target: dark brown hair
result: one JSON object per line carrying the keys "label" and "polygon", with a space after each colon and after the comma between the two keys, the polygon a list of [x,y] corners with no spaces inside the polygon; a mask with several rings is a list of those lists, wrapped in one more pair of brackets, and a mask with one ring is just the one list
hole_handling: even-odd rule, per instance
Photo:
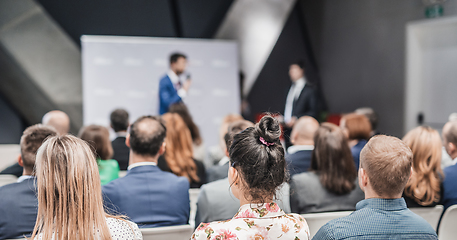
{"label": "dark brown hair", "polygon": [[360,167],[365,170],[373,190],[380,196],[390,198],[402,193],[410,177],[413,157],[413,154],[409,147],[402,141],[395,137],[382,135],[378,135],[371,138],[362,150],[360,154]]}
{"label": "dark brown hair", "polygon": [[341,120],[341,122],[345,124],[342,127],[346,128],[348,132],[348,136],[349,140],[353,140],[355,139],[359,140],[363,139],[367,140],[370,138],[371,132],[371,124],[368,118],[364,115],[352,113],[351,114],[345,115]]}
{"label": "dark brown hair", "polygon": [[23,163],[23,167],[28,170],[33,170],[35,165],[36,155],[37,151],[42,144],[46,138],[58,135],[57,131],[52,127],[46,126],[41,124],[37,124],[29,127],[25,129],[21,137],[20,142],[20,146],[21,156]]}
{"label": "dark brown hair", "polygon": [[123,109],[115,109],[110,115],[110,120],[111,126],[115,132],[123,131],[127,131],[129,124],[129,115],[127,111]]}
{"label": "dark brown hair", "polygon": [[252,122],[245,120],[238,120],[240,121],[233,122],[233,123],[229,125],[228,130],[224,138],[226,144],[227,150],[228,153],[230,150],[231,143],[233,140],[234,135],[244,130],[249,127],[254,127],[254,125]]}
{"label": "dark brown hair", "polygon": [[284,150],[279,140],[281,133],[279,122],[273,117],[266,115],[254,127],[250,127],[239,133],[234,136],[230,149],[230,158],[231,166],[237,169],[242,183],[245,188],[246,199],[258,203],[262,203],[271,196],[276,197],[276,189],[288,179],[288,174],[286,170],[286,165],[284,155]]}
{"label": "dark brown hair", "polygon": [[348,193],[355,188],[355,180],[357,176],[357,173],[352,155],[346,138],[343,132],[337,125],[330,123],[322,123],[322,124],[315,133],[314,140],[315,147],[312,153],[311,170],[315,171],[319,176],[321,184],[330,192],[340,195]]}
{"label": "dark brown hair", "polygon": [[202,140],[199,129],[193,120],[188,109],[184,103],[180,102],[181,103],[172,104],[170,107],[168,112],[173,113],[177,113],[184,121],[188,128],[189,128],[193,143],[199,146],[202,142]]}
{"label": "dark brown hair", "polygon": [[111,143],[109,137],[109,132],[107,128],[102,126],[96,125],[90,125],[82,128],[79,133],[78,137],[85,141],[95,150],[96,157],[102,160],[109,160],[113,155],[113,151]]}
{"label": "dark brown hair", "polygon": [[149,115],[140,117],[130,126],[130,147],[133,152],[139,155],[155,157],[158,153],[165,139],[167,130],[162,119],[159,117]]}

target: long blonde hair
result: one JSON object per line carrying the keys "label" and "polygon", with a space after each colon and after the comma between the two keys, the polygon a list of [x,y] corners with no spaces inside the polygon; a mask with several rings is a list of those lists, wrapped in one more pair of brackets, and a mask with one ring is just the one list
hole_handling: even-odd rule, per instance
{"label": "long blonde hair", "polygon": [[190,131],[187,126],[183,120],[178,114],[174,113],[167,113],[163,115],[163,120],[165,121],[167,130],[166,139],[165,138],[166,146],[165,159],[168,165],[174,174],[180,176],[184,176],[191,181],[199,182],[200,180],[197,174],[197,167],[193,159],[193,155],[192,140],[191,136]]}
{"label": "long blonde hair", "polygon": [[442,143],[439,133],[435,130],[427,126],[419,126],[410,131],[404,136],[403,141],[409,146],[413,153],[413,161],[412,165],[413,171],[412,175],[406,185],[404,194],[414,200],[421,205],[429,205],[440,200],[440,185],[443,175],[441,164]]}
{"label": "long blonde hair", "polygon": [[33,239],[42,233],[42,239],[52,239],[55,233],[54,239],[76,239],[80,240],[87,239],[97,239],[108,240],[112,239],[105,218],[110,216],[104,212],[99,173],[95,158],[93,153],[87,144],[82,140],[76,137],[69,135],[50,137],[42,145],[37,152],[36,169],[38,200],[38,212],[36,224],[31,238]]}

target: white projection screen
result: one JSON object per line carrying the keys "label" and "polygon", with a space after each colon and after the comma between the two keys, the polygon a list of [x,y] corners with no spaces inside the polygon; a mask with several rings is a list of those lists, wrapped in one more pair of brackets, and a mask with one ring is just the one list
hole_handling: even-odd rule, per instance
{"label": "white projection screen", "polygon": [[187,96],[184,100],[201,132],[206,147],[217,145],[219,141],[218,137],[220,124],[224,116],[231,113],[239,113],[240,104],[238,50],[235,42],[231,41],[138,37],[104,36],[86,36],[81,36],[82,54],[83,88],[83,125],[94,124],[109,126],[109,116],[112,110],[119,108],[125,108],[130,114],[131,123],[141,115],[158,115],[159,100],[158,95],[158,87],[160,78],[166,74],[169,68],[169,56],[176,51],[186,55],[189,63],[187,70],[191,75],[192,84]]}

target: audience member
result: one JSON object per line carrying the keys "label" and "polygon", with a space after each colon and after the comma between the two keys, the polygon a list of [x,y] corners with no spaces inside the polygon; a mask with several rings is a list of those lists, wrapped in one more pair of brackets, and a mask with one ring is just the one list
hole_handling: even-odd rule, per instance
{"label": "audience member", "polygon": [[114,180],[103,187],[103,191],[105,199],[105,204],[111,211],[115,211],[126,215],[141,227],[154,227],[188,224],[190,207],[189,202],[189,181],[184,177],[179,177],[171,173],[165,172],[161,170],[157,167],[157,160],[165,151],[165,145],[164,141],[167,130],[160,117],[144,116],[136,120],[130,127],[130,134],[127,135],[126,144],[130,148],[129,167],[126,176]]}
{"label": "audience member", "polygon": [[371,135],[371,125],[367,117],[363,115],[353,113],[343,116],[340,122],[340,127],[342,128],[348,139],[355,165],[355,166],[358,171],[359,166],[360,152],[367,142]]}
{"label": "audience member", "polygon": [[124,171],[128,169],[127,168],[129,163],[129,154],[130,150],[127,146],[125,142],[128,128],[129,124],[129,115],[127,111],[123,109],[115,109],[110,115],[110,124],[111,128],[115,131],[116,137],[111,143],[114,153],[113,158],[118,162],[120,170]]}
{"label": "audience member", "polygon": [[443,128],[442,134],[444,146],[446,150],[449,155],[453,160],[453,164],[449,166],[444,169],[444,175],[445,177],[443,182],[442,197],[441,203],[443,204],[445,209],[452,205],[457,204],[457,187],[456,183],[457,181],[457,166],[455,163],[457,160],[457,120],[453,120],[446,123]]}
{"label": "audience member", "polygon": [[311,168],[309,172],[297,174],[291,178],[291,211],[299,214],[308,213],[332,211],[354,210],[357,202],[363,199],[363,193],[357,185],[357,174],[348,144],[344,134],[339,127],[331,123],[323,123],[316,132],[314,138],[315,147],[312,153]]}
{"label": "audience member", "polygon": [[309,239],[309,230],[304,218],[296,214],[286,214],[273,200],[279,187],[288,179],[284,154],[284,150],[279,140],[281,133],[279,122],[270,116],[264,116],[255,127],[251,127],[235,135],[230,148],[230,158],[229,181],[233,195],[240,200],[240,209],[231,220],[201,224],[192,235],[192,239],[291,239]]}
{"label": "audience member", "polygon": [[224,138],[227,132],[228,126],[235,121],[244,120],[244,118],[239,114],[230,114],[226,116],[223,118],[219,131],[219,145],[217,146],[213,146],[209,148],[209,158],[207,163],[205,163],[206,167],[208,168],[214,165],[222,165],[222,163],[224,163],[228,161],[228,157],[225,156],[225,151],[226,147],[225,144],[225,140]]}
{"label": "audience member", "polygon": [[435,230],[422,218],[412,212],[408,209],[404,200],[401,196],[412,173],[411,169],[412,165],[413,154],[407,145],[399,139],[382,135],[372,137],[361,152],[361,158],[359,173],[359,184],[365,194],[365,199],[357,203],[357,210],[348,216],[330,221],[321,228],[316,234],[313,239],[438,239]]}
{"label": "audience member", "polygon": [[356,115],[357,114],[364,115],[369,121],[371,126],[371,130],[372,130],[370,135],[373,136],[377,134],[378,117],[375,111],[371,108],[367,107],[362,107],[364,108],[359,108],[355,110]]}
{"label": "audience member", "polygon": [[94,151],[97,161],[98,168],[101,181],[101,184],[104,185],[115,179],[119,178],[119,166],[117,161],[112,159],[113,151],[111,143],[109,137],[109,133],[108,129],[102,126],[96,125],[90,125],[85,127],[81,128],[78,137],[87,142],[91,146]]}
{"label": "audience member", "polygon": [[142,239],[142,235],[136,224],[115,216],[111,216],[104,211],[100,180],[96,163],[93,153],[87,144],[82,140],[70,135],[52,137],[45,141],[38,151],[36,163],[38,210],[37,220],[31,239],[76,239],[80,240],[87,239],[120,239],[131,240]]}
{"label": "audience member", "polygon": [[[67,114],[61,111],[57,110],[53,110],[45,114],[42,119],[42,124],[48,126],[50,126],[57,130],[57,132],[61,135],[63,135],[69,132],[70,126],[70,122],[69,118]],[[22,175],[23,171],[23,167],[21,166],[16,162],[16,163],[8,167],[2,171],[1,170],[0,174],[11,174],[16,176],[19,177]]]}
{"label": "audience member", "polygon": [[442,143],[439,133],[435,130],[427,126],[419,126],[410,131],[404,136],[403,140],[413,153],[412,172],[411,177],[407,183],[404,192],[404,198],[408,207],[419,207],[423,206],[432,207],[437,205],[440,200],[441,188],[441,184],[443,177],[443,173],[441,167],[441,155]]}
{"label": "audience member", "polygon": [[234,122],[228,126],[228,130],[224,137],[225,141],[226,151],[225,150],[226,157],[221,160],[217,165],[210,167],[207,171],[207,178],[208,182],[211,182],[226,178],[228,177],[229,161],[229,151],[230,143],[229,143],[233,137],[232,135],[236,134],[249,127],[253,127],[255,125],[251,122],[246,120],[239,120],[235,122]]}
{"label": "audience member", "polygon": [[36,222],[38,202],[36,196],[36,179],[33,171],[35,166],[36,152],[43,142],[47,137],[57,135],[56,130],[50,127],[39,124],[28,127],[23,133],[20,142],[21,153],[18,158],[18,164],[23,167],[23,171],[22,176],[18,179],[17,183],[6,185],[0,188],[0,239],[22,238],[26,236],[30,237]]}
{"label": "audience member", "polygon": [[191,137],[192,137],[193,149],[193,158],[202,161],[205,159],[206,152],[205,151],[205,147],[202,139],[200,133],[199,129],[196,124],[195,124],[189,111],[185,104],[182,102],[178,103],[177,103],[170,106],[169,111],[171,113],[177,113],[184,121],[190,131]]}
{"label": "audience member", "polygon": [[166,148],[164,155],[160,156],[158,160],[158,166],[162,171],[171,172],[178,176],[184,176],[190,181],[190,188],[199,188],[202,184],[206,183],[206,172],[203,163],[197,160],[193,159],[193,152],[191,135],[189,130],[180,116],[175,113],[165,113],[162,117],[165,122],[165,124],[167,131],[165,140]]}
{"label": "audience member", "polygon": [[[443,169],[445,169],[447,167],[455,164],[457,160],[455,162],[454,160],[449,154],[447,151],[447,147],[446,147],[443,142],[442,152],[441,167]],[[457,120],[457,113],[451,113],[448,118],[448,122],[452,122],[455,120]],[[445,131],[445,130],[449,130],[448,129],[444,129],[444,126],[442,130],[443,136]],[[444,135],[443,138],[444,140]]]}
{"label": "audience member", "polygon": [[290,139],[293,146],[290,146],[287,150],[286,160],[289,173],[291,177],[296,174],[308,171],[310,167],[311,163],[311,158],[312,152],[314,148],[314,134],[319,127],[319,123],[313,118],[308,116],[304,116],[299,118],[293,127]]}

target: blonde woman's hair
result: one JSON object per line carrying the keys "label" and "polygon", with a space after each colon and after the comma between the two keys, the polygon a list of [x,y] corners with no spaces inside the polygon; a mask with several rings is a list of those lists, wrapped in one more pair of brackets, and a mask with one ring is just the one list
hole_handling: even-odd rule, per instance
{"label": "blonde woman's hair", "polygon": [[76,239],[74,240],[96,239],[107,240],[112,239],[106,221],[105,217],[112,217],[107,215],[104,210],[99,174],[98,169],[94,155],[87,143],[76,137],[69,135],[51,137],[45,141],[37,152],[36,169],[38,200],[38,212],[36,224],[31,238],[33,239],[42,233],[42,239]]}
{"label": "blonde woman's hair", "polygon": [[404,194],[414,200],[421,205],[429,205],[438,202],[440,199],[440,186],[443,175],[441,167],[441,162],[442,144],[440,136],[438,132],[430,127],[426,126],[419,126],[410,131],[404,136],[403,140],[411,149],[413,153],[413,165],[412,163],[413,172],[411,177],[407,183]]}

